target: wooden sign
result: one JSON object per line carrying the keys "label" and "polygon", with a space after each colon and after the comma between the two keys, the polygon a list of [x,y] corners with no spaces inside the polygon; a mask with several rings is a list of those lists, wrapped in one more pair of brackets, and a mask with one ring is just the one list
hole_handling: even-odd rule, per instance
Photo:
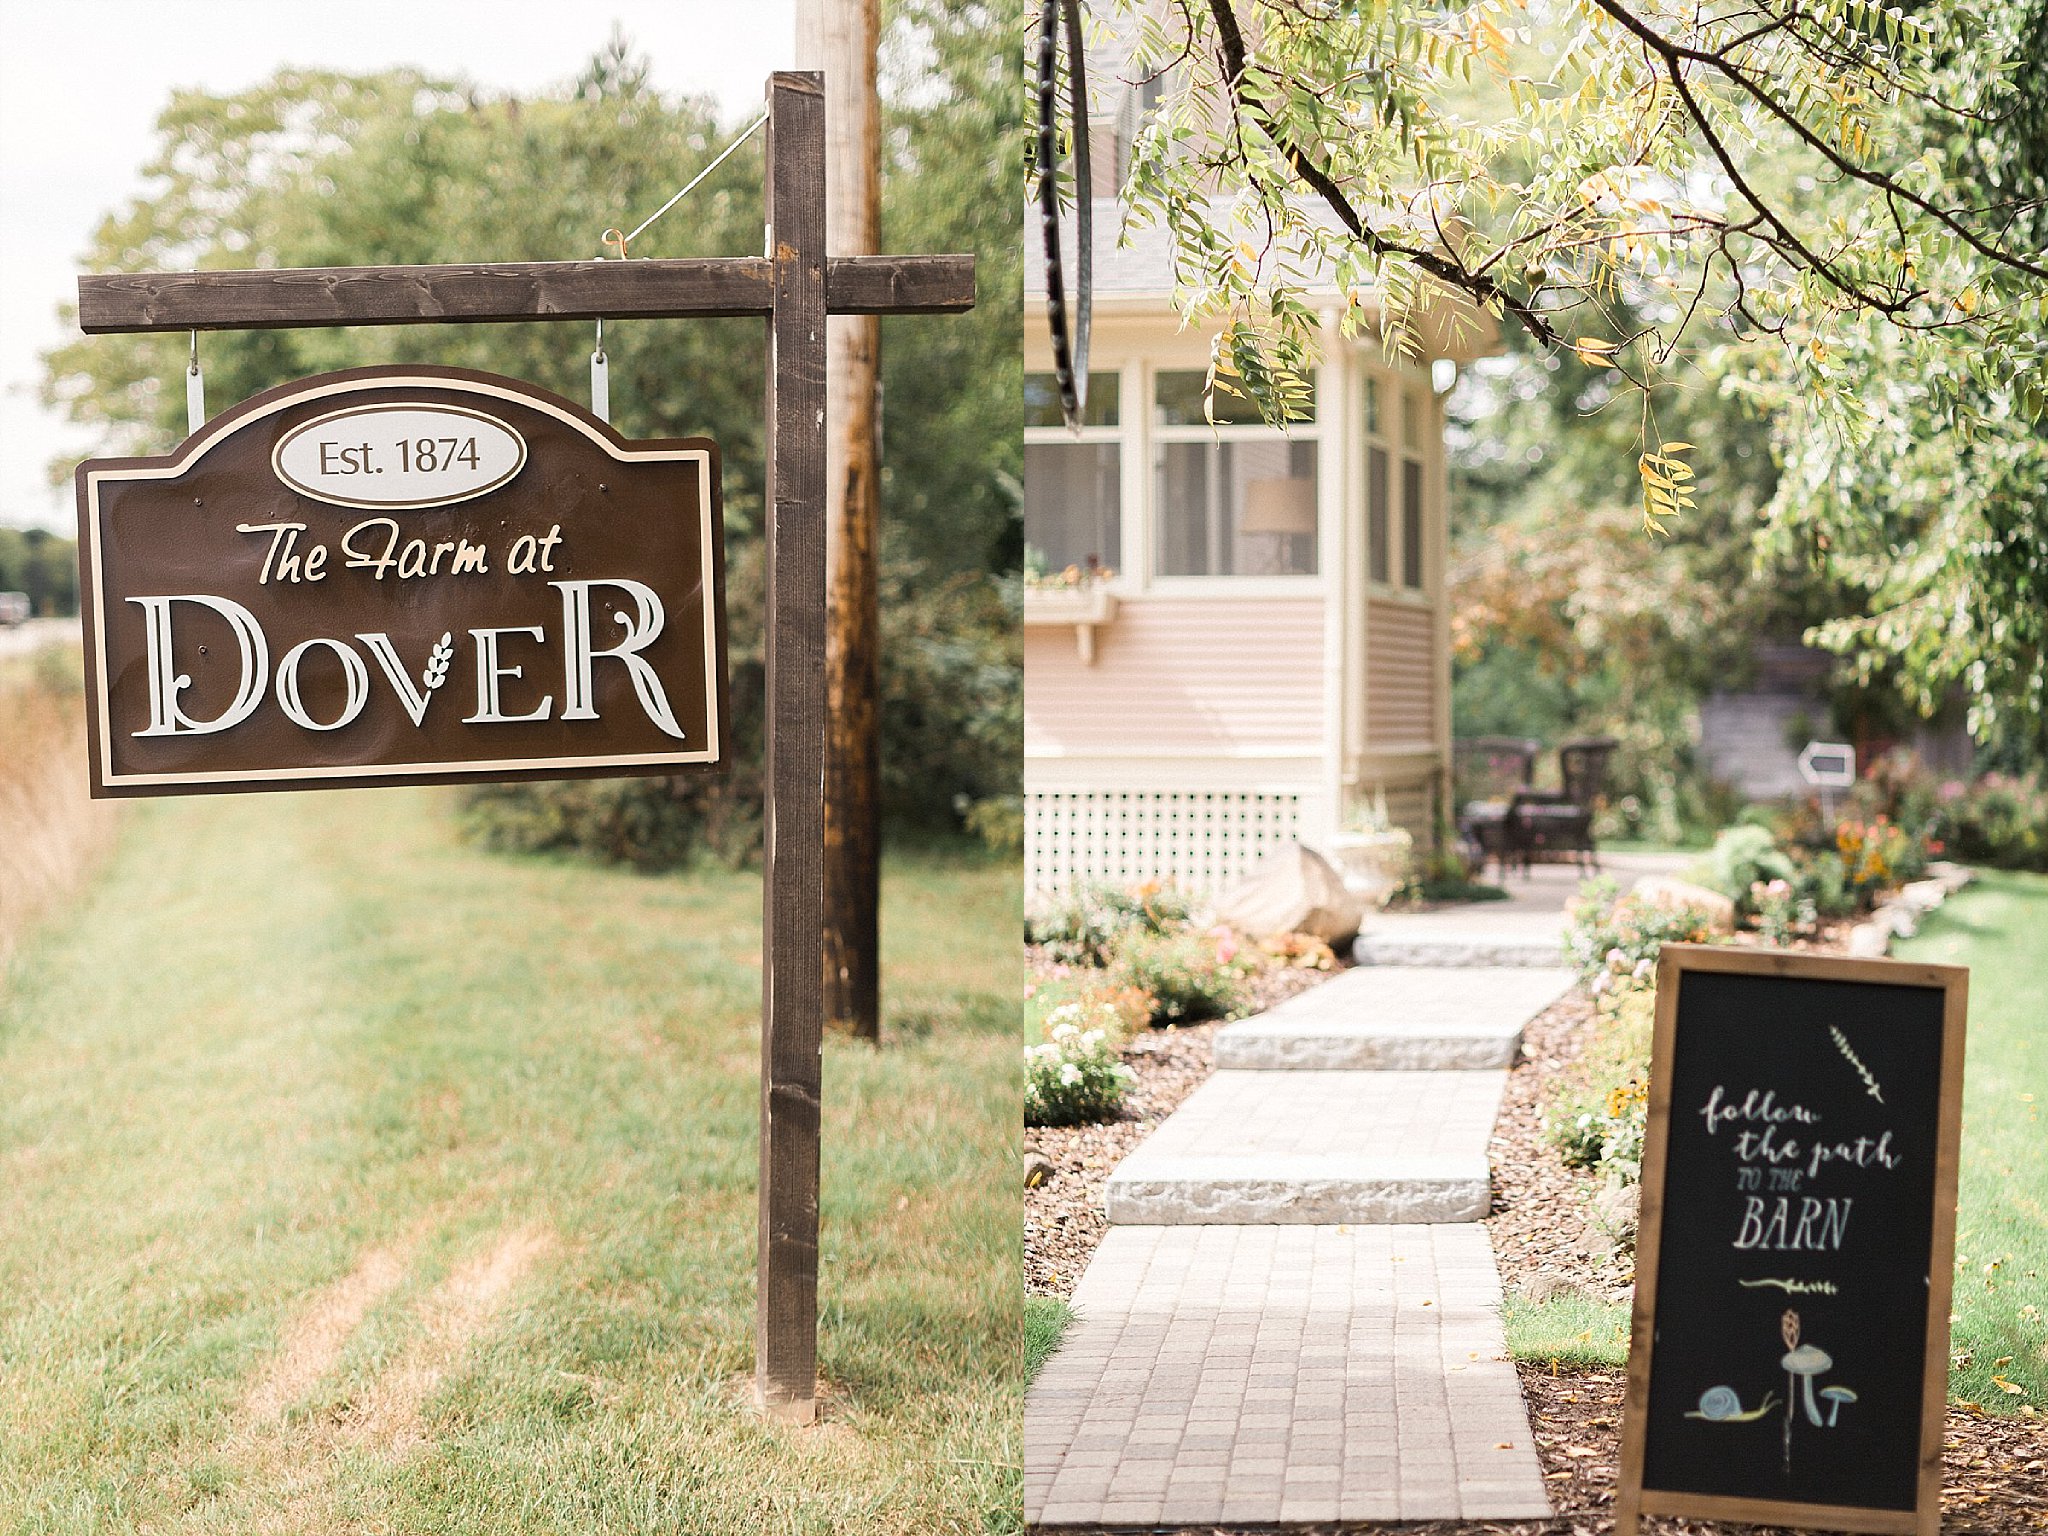
{"label": "wooden sign", "polygon": [[[716,762],[726,740],[717,451],[702,441],[627,443],[569,403],[504,378],[406,367],[332,375],[261,396],[209,426],[167,460],[97,460],[79,471],[94,793],[135,794],[665,770]],[[827,314],[961,314],[975,304],[972,255],[827,255],[823,82],[816,73],[776,72],[766,90],[765,256],[81,275],[78,324],[86,334],[647,317],[759,316],[767,322],[764,947],[756,1387],[766,1413],[801,1423],[815,1417],[824,941]],[[249,602],[249,534],[226,525],[305,521],[263,551]],[[367,609],[303,595],[339,573],[370,583]],[[212,488],[162,484],[210,468],[215,444],[240,471]],[[330,536],[382,516],[399,526],[395,542],[364,533],[346,550]],[[363,391],[314,403],[292,393],[326,382]],[[124,514],[146,506],[172,522],[159,530]],[[379,686],[402,698],[407,729],[390,717]],[[451,711],[459,678],[474,679],[473,697]],[[683,650],[701,643],[702,691]],[[560,496],[575,509],[562,519],[539,520]],[[328,736],[325,749],[308,749],[295,733]]]}
{"label": "wooden sign", "polygon": [[515,380],[461,370],[400,366],[357,369],[294,382],[257,396],[219,417],[165,458],[91,459],[76,470],[93,795],[114,796],[678,771],[718,766],[725,746],[725,647],[718,453],[707,439],[629,442],[573,403]]}
{"label": "wooden sign", "polygon": [[1660,961],[1630,1361],[1616,1518],[1624,1536],[1644,1513],[1877,1532],[1938,1531],[1967,979],[1966,969],[1714,946],[1666,945]]}

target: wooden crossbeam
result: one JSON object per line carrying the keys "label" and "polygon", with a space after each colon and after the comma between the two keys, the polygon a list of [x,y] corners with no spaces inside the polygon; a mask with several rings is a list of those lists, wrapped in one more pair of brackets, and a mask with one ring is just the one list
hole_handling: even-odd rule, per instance
{"label": "wooden crossbeam", "polygon": [[[708,258],[93,274],[78,277],[80,329],[88,334],[382,325],[771,315],[775,301],[775,267],[768,258]],[[966,312],[974,305],[974,258],[967,254],[833,257],[826,268],[827,311],[842,314],[948,314]]]}

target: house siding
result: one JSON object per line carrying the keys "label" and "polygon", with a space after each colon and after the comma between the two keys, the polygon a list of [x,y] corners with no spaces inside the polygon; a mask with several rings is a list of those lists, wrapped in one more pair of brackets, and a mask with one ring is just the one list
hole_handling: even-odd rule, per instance
{"label": "house siding", "polygon": [[1368,603],[1366,711],[1367,740],[1370,748],[1433,744],[1435,733],[1435,699],[1437,670],[1434,649],[1436,619],[1433,607],[1375,600]]}
{"label": "house siding", "polygon": [[1025,634],[1025,755],[1147,756],[1182,754],[1261,757],[1320,754],[1324,738],[1324,599],[1316,594],[1297,597],[1150,596],[1124,599],[1113,621],[1095,630],[1095,663],[1083,661],[1070,626],[1029,626]]}

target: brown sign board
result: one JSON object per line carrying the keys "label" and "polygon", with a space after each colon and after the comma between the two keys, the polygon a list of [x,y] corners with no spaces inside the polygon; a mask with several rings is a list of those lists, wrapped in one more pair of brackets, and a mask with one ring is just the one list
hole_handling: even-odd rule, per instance
{"label": "brown sign board", "polygon": [[215,419],[166,457],[87,460],[76,470],[92,794],[126,796],[676,772],[720,766],[728,737],[720,473],[717,447],[706,439],[628,441],[574,403],[516,380],[465,370],[402,365],[349,370],[296,381],[258,395]]}

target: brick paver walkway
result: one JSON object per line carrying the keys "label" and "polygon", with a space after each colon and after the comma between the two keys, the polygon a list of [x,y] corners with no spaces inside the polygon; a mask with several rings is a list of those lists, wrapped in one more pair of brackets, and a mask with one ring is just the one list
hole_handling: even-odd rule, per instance
{"label": "brick paver walkway", "polygon": [[1498,1283],[1484,1230],[1471,1224],[1355,1227],[1327,1226],[1116,1227],[1109,1233],[1074,1297],[1081,1319],[1034,1386],[1027,1416],[1026,1508],[1038,1522],[1116,1525],[1541,1518],[1551,1514],[1513,1367],[1505,1358],[1498,1317]]}
{"label": "brick paver walkway", "polygon": [[1033,1385],[1026,1406],[1026,1519],[1045,1526],[1262,1525],[1321,1521],[1544,1518],[1550,1513],[1518,1383],[1500,1336],[1500,1287],[1484,1227],[1490,1184],[1485,1149],[1522,1024],[1568,984],[1552,963],[1505,970],[1364,968],[1272,1013],[1219,1033],[1219,1070],[1113,1173],[1105,1191],[1111,1227],[1073,1297],[1080,1318]]}

